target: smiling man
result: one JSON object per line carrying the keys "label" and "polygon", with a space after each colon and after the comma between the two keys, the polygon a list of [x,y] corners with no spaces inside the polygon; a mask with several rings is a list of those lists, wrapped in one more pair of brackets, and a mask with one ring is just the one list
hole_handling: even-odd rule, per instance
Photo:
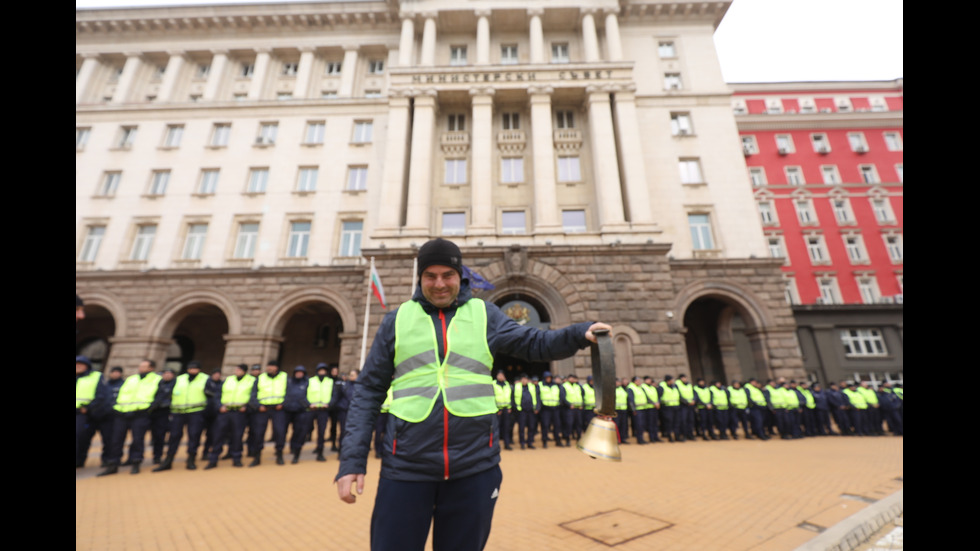
{"label": "smiling man", "polygon": [[519,325],[493,305],[471,296],[469,280],[463,278],[461,250],[451,241],[436,239],[425,243],[418,252],[418,273],[421,283],[413,298],[385,316],[376,335],[351,402],[336,481],[339,499],[352,504],[363,491],[372,428],[390,386],[393,391],[384,441],[379,485],[371,523],[371,549],[376,550],[423,550],[432,524],[434,551],[483,550],[489,536],[494,507],[500,491],[500,432],[491,372],[494,355],[503,354],[538,363],[570,357],[596,340],[592,330],[609,328],[607,324],[583,322],[558,330],[545,331]]}

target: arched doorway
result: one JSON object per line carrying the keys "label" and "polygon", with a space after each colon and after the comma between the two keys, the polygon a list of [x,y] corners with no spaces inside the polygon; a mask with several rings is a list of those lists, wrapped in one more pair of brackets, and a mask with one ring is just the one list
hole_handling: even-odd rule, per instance
{"label": "arched doorway", "polygon": [[105,372],[107,360],[111,351],[111,338],[116,334],[116,323],[110,311],[100,305],[86,304],[85,309],[86,318],[76,323],[76,355],[85,355],[92,361],[93,369]]}
{"label": "arched doorway", "polygon": [[201,362],[203,371],[207,373],[222,369],[226,345],[225,336],[229,331],[228,321],[223,311],[215,305],[207,303],[196,303],[179,310],[174,316],[174,321],[179,320],[171,335],[173,341],[167,348],[165,363],[166,368],[174,369],[178,373],[182,373],[188,362],[194,360]]}
{"label": "arched doorway", "polygon": [[[534,297],[521,293],[512,293],[496,300],[495,304],[507,315],[513,319],[519,324],[544,330],[550,329],[551,321],[547,311],[541,303]],[[522,374],[526,374],[530,377],[536,376],[541,378],[542,374],[549,369],[549,362],[530,362],[502,354],[494,357],[494,372],[502,370],[509,381],[514,382]]]}
{"label": "arched doorway", "polygon": [[312,300],[295,305],[286,313],[282,333],[282,342],[279,348],[278,358],[282,369],[290,373],[299,365],[304,365],[311,374],[318,363],[339,364],[341,353],[341,335],[345,329],[340,314],[330,305],[320,301]]}
{"label": "arched doorway", "polygon": [[743,381],[751,377],[766,377],[764,366],[758,365],[760,356],[755,349],[762,344],[758,338],[750,338],[747,334],[748,325],[740,305],[723,297],[710,295],[699,298],[692,302],[684,313],[685,342],[691,381],[704,378],[709,384],[716,379],[728,385],[735,380]]}

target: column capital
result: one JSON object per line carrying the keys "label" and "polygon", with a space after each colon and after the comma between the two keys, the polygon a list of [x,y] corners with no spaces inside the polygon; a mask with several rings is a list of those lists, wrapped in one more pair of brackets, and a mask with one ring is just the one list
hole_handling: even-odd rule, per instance
{"label": "column capital", "polygon": [[343,50],[346,52],[354,51],[355,52],[359,51],[360,47],[360,45],[355,43],[347,43],[342,45]]}
{"label": "column capital", "polygon": [[304,45],[297,48],[301,54],[306,53],[310,53],[315,52],[317,48],[314,46],[308,45]]}
{"label": "column capital", "polygon": [[221,55],[228,56],[229,54],[229,50],[227,49],[211,49],[210,51],[213,57],[214,56]]}
{"label": "column capital", "polygon": [[271,54],[272,50],[271,48],[267,47],[260,47],[252,49],[256,52],[257,56],[259,54]]}
{"label": "column capital", "polygon": [[495,93],[495,89],[490,87],[473,87],[469,89],[469,94],[475,98],[478,97],[488,97],[492,98]]}
{"label": "column capital", "polygon": [[424,89],[412,89],[407,91],[413,97],[421,99],[422,98],[430,98],[435,99],[438,95],[438,91],[434,88],[426,88]]}
{"label": "column capital", "polygon": [[434,20],[438,18],[438,12],[436,11],[426,11],[424,12],[420,12],[420,14],[419,14],[423,19],[427,20],[431,19]]}
{"label": "column capital", "polygon": [[550,86],[532,86],[527,88],[528,94],[532,96],[540,96],[544,95],[549,96],[554,93],[554,88]]}
{"label": "column capital", "polygon": [[588,94],[588,102],[597,101],[602,101],[603,96],[606,96],[606,100],[608,101],[608,94],[616,91],[618,87],[614,85],[590,85],[585,88],[586,94]]}
{"label": "column capital", "polygon": [[598,15],[596,14],[602,13],[600,9],[596,7],[586,7],[584,8],[580,8],[580,17],[591,16]]}
{"label": "column capital", "polygon": [[141,58],[144,56],[145,52],[139,51],[127,51],[122,54],[128,59],[133,58]]}
{"label": "column capital", "polygon": [[187,53],[186,50],[166,50],[167,55],[170,57],[185,57]]}
{"label": "column capital", "polygon": [[100,59],[101,55],[100,53],[94,52],[84,52],[80,54],[79,55],[84,59],[96,59],[96,60]]}
{"label": "column capital", "polygon": [[533,17],[538,16],[538,17],[543,16],[544,12],[544,8],[530,8],[526,10],[529,17]]}
{"label": "column capital", "polygon": [[601,13],[607,17],[612,15],[613,16],[618,16],[620,12],[620,7],[611,8],[613,7],[600,8]]}
{"label": "column capital", "polygon": [[478,9],[474,11],[474,13],[477,18],[486,17],[490,17],[492,13],[492,10],[488,9]]}

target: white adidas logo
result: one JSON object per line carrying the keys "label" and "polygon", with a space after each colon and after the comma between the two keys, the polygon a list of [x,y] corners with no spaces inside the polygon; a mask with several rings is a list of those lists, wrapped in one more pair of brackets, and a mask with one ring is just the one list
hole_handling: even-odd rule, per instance
{"label": "white adidas logo", "polygon": [[498,497],[499,493],[499,488],[495,488],[491,495],[491,499],[494,499]]}

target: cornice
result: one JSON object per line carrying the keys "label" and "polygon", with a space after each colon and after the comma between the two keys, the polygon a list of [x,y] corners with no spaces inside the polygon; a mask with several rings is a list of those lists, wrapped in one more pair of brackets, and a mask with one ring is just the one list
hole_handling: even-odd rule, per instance
{"label": "cornice", "polygon": [[781,114],[735,115],[736,123],[739,131],[789,130],[800,129],[852,129],[857,127],[872,128],[892,128],[904,126],[904,111],[888,111],[883,112],[822,113],[804,114]]}

